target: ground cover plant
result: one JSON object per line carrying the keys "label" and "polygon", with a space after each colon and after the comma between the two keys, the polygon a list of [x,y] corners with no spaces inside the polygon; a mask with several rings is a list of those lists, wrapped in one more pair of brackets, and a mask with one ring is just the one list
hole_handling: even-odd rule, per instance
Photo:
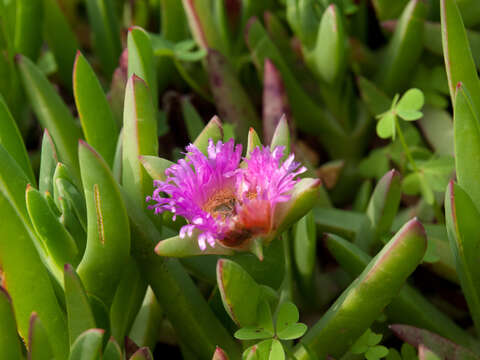
{"label": "ground cover plant", "polygon": [[58,360],[187,359],[369,359],[480,359],[480,78],[480,2],[473,0],[0,0],[0,359]]}

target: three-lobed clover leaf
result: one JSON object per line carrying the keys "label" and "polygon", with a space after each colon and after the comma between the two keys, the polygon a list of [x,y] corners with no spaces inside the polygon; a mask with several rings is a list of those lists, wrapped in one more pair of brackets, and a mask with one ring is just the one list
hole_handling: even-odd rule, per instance
{"label": "three-lobed clover leaf", "polygon": [[389,354],[389,350],[384,346],[378,345],[380,342],[383,336],[382,334],[377,334],[369,329],[363,333],[352,346],[350,350],[351,354],[363,354],[367,360],[377,360],[385,357]]}
{"label": "three-lobed clover leaf", "polygon": [[291,302],[284,302],[280,307],[277,315],[276,324],[276,334],[279,339],[284,340],[290,340],[295,339],[301,337],[305,333],[307,329],[306,325],[302,323],[298,323],[299,317],[299,313],[297,307]]}
{"label": "three-lobed clover leaf", "polygon": [[297,307],[291,302],[285,302],[280,305],[276,318],[275,331],[270,308],[268,302],[264,299],[259,305],[257,316],[258,320],[256,326],[250,327],[244,327],[236,331],[234,335],[238,340],[254,340],[267,339],[245,350],[243,355],[243,359],[274,360],[280,360],[285,358],[284,350],[280,340],[291,340],[303,336],[307,329],[306,325],[302,323],[298,323],[299,317],[299,313]]}
{"label": "three-lobed clover leaf", "polygon": [[379,122],[377,124],[376,130],[379,137],[384,139],[391,138],[395,139],[396,131],[396,126],[397,116],[406,121],[415,121],[423,116],[422,112],[420,111],[424,103],[424,96],[421,90],[414,88],[409,90],[399,99],[399,94],[395,95],[390,109],[382,114],[378,115]]}

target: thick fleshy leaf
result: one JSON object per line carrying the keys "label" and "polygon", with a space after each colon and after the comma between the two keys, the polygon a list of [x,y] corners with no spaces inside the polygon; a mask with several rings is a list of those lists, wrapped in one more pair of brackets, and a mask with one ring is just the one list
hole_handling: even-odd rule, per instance
{"label": "thick fleshy leaf", "polygon": [[80,334],[89,329],[96,327],[95,319],[92,310],[89,299],[87,295],[84,287],[74,268],[67,263],[64,268],[64,278],[65,298],[70,342],[71,346]]}
{"label": "thick fleshy leaf", "polygon": [[457,91],[456,87],[459,82],[462,82],[471,94],[474,111],[480,112],[480,82],[471,52],[469,43],[463,23],[461,15],[455,0],[441,0],[440,5],[441,15],[442,37],[443,49],[445,64],[452,103],[455,103],[455,99]]}
{"label": "thick fleshy leaf", "polygon": [[52,258],[56,265],[59,272],[61,273],[65,264],[70,263],[76,264],[78,260],[78,249],[75,241],[65,228],[60,222],[59,218],[54,214],[46,200],[39,191],[28,185],[26,192],[26,199],[27,209],[34,228],[46,251]]}
{"label": "thick fleshy leaf", "polygon": [[110,317],[111,331],[112,335],[119,343],[123,341],[132,325],[135,318],[142,304],[147,288],[147,283],[143,278],[136,262],[132,258],[122,271],[122,276],[115,294],[110,311]]}
{"label": "thick fleshy leaf", "polygon": [[454,129],[455,151],[456,171],[459,185],[466,190],[479,210],[480,208],[480,183],[478,180],[480,176],[480,163],[476,156],[480,151],[480,120],[479,113],[476,109],[474,104],[473,93],[471,95],[464,84],[458,84],[454,104]]}
{"label": "thick fleshy leaf", "polygon": [[274,134],[279,122],[284,114],[288,119],[291,115],[290,112],[290,108],[286,91],[282,76],[271,60],[265,58],[263,81],[263,112],[262,116],[263,128],[263,135],[266,144],[271,143]]}
{"label": "thick fleshy leaf", "polygon": [[141,155],[139,159],[144,168],[152,179],[158,180],[165,181],[166,178],[165,171],[168,167],[175,164],[169,160],[155,156]]}
{"label": "thick fleshy leaf", "polygon": [[206,0],[182,0],[183,4],[190,28],[192,34],[198,45],[205,49],[216,49],[225,54],[229,53],[226,50],[227,44],[224,43],[215,23],[215,19],[212,15],[213,10],[211,1]]}
{"label": "thick fleshy leaf", "polygon": [[215,353],[213,355],[212,360],[229,360],[229,358],[227,354],[219,347],[216,347]]}
{"label": "thick fleshy leaf", "polygon": [[15,33],[14,44],[16,53],[21,53],[35,61],[39,54],[42,44],[42,33],[43,7],[42,0],[21,0],[16,3]]}
{"label": "thick fleshy leaf", "polygon": [[17,327],[12,303],[10,297],[4,288],[0,286],[0,316],[2,320],[0,323],[0,332],[3,336],[0,336],[0,353],[6,358],[14,360],[19,360],[23,359],[21,352],[20,344],[17,331]]}
{"label": "thick fleshy leaf", "polygon": [[254,129],[250,127],[248,134],[247,145],[246,156],[250,158],[250,153],[257,147],[261,146],[262,144],[260,139],[258,135]]}
{"label": "thick fleshy leaf", "polygon": [[154,107],[156,107],[158,97],[157,80],[156,66],[151,41],[146,31],[138,27],[131,27],[128,32],[127,46],[128,50],[128,77],[135,75],[143,79],[148,86],[150,90]]}
{"label": "thick fleshy leaf", "polygon": [[217,262],[217,281],[222,299],[225,309],[233,321],[241,327],[257,325],[257,310],[259,306],[261,293],[260,288],[253,278],[240,266],[231,260],[221,259]]}
{"label": "thick fleshy leaf", "polygon": [[[401,195],[401,177],[399,172],[394,169],[384,175],[378,182],[370,199],[366,214],[370,223],[370,228],[374,237],[371,241],[375,241],[390,231],[393,222],[399,208]],[[362,244],[367,248],[373,244],[369,244]]]}
{"label": "thick fleshy leaf", "polygon": [[122,350],[118,344],[113,337],[111,337],[108,342],[103,353],[103,360],[123,360],[123,357]]}
{"label": "thick fleshy leaf", "polygon": [[35,185],[35,178],[21,134],[13,117],[8,108],[7,104],[2,96],[0,94],[0,143],[5,149],[20,166],[32,184]]}
{"label": "thick fleshy leaf", "polygon": [[78,165],[77,144],[78,140],[81,136],[81,132],[74,122],[72,114],[59,95],[40,70],[32,61],[25,57],[18,55],[17,61],[25,90],[35,113],[43,128],[47,128],[56,146],[62,160],[73,169],[77,175],[79,169]]}
{"label": "thick fleshy leaf", "polygon": [[299,284],[302,294],[307,301],[312,298],[315,291],[314,274],[317,257],[316,256],[317,236],[315,223],[313,213],[309,212],[294,225],[293,251],[292,255],[295,267],[298,274]]}
{"label": "thick fleshy leaf", "polygon": [[45,329],[42,322],[36,313],[32,313],[30,320],[29,336],[28,341],[29,348],[28,355],[28,360],[51,360],[53,357],[53,353],[50,342],[51,342]]}
{"label": "thick fleshy leaf", "polygon": [[78,273],[88,292],[97,296],[107,304],[111,303],[116,288],[120,279],[121,271],[127,263],[130,251],[130,229],[126,209],[119,188],[107,164],[94,150],[82,141],[79,146],[79,152],[82,180],[87,207],[88,226],[86,251],[77,269]]}
{"label": "thick fleshy leaf", "polygon": [[211,119],[197,137],[193,143],[202,153],[207,154],[207,150],[208,144],[211,138],[215,144],[219,140],[223,140],[223,127],[219,117],[215,115]]}
{"label": "thick fleshy leaf", "polygon": [[429,144],[430,144],[437,154],[442,155],[454,155],[454,127],[451,114],[447,111],[431,107],[425,107],[424,111],[424,115],[422,119],[420,119],[418,123]]}
{"label": "thick fleshy leaf", "polygon": [[153,356],[149,349],[150,348],[144,347],[136,351],[129,359],[130,360],[153,360]]}
{"label": "thick fleshy leaf", "polygon": [[73,72],[73,88],[75,101],[84,134],[86,139],[90,145],[94,147],[110,166],[112,166],[115,152],[118,133],[118,127],[100,83],[92,68],[79,50],[75,60]]}
{"label": "thick fleshy leaf", "polygon": [[480,272],[476,255],[477,249],[480,245],[480,238],[477,227],[477,220],[480,216],[478,209],[473,202],[470,196],[465,192],[461,186],[451,181],[448,186],[445,196],[445,213],[450,246],[454,254],[457,271],[464,294],[468,304],[473,321],[477,329],[480,329]]}
{"label": "thick fleshy leaf", "polygon": [[346,68],[347,52],[347,37],[344,26],[344,22],[342,14],[337,6],[333,4],[327,8],[322,16],[315,47],[311,54],[306,58],[311,61],[314,68],[325,82],[332,84],[342,76]]}
{"label": "thick fleshy leaf", "polygon": [[222,246],[217,243],[214,247],[208,247],[204,250],[200,249],[197,238],[198,238],[198,234],[194,233],[192,237],[186,236],[184,237],[176,236],[166,239],[160,241],[155,248],[155,251],[158,255],[166,257],[173,257],[180,258],[185,257],[206,255],[210,254],[227,255],[233,255],[234,251],[233,250]]}
{"label": "thick fleshy leaf", "polygon": [[151,348],[154,348],[157,342],[158,334],[160,333],[161,329],[164,312],[157,300],[151,288],[148,287],[140,309],[137,314],[131,326],[128,336],[133,341],[140,347],[147,346]]}
{"label": "thick fleshy leaf", "polygon": [[390,41],[382,64],[378,75],[380,82],[387,93],[391,93],[400,87],[404,86],[409,77],[404,75],[414,70],[416,66],[423,49],[423,24],[426,14],[426,5],[424,1],[416,0],[411,0],[405,8],[395,30],[394,34]]}
{"label": "thick fleshy leaf", "polygon": [[227,59],[220,52],[213,50],[209,50],[207,57],[207,70],[209,74],[210,84],[218,111],[223,120],[232,124],[235,126],[235,131],[242,143],[246,143],[246,138],[249,128],[252,127],[256,129],[260,129],[260,121],[256,112],[246,92],[243,88]]}
{"label": "thick fleshy leaf", "polygon": [[321,184],[320,180],[311,178],[304,178],[295,185],[292,191],[290,200],[286,202],[280,203],[276,206],[275,213],[275,222],[274,226],[275,230],[275,234],[279,234],[283,231],[291,226],[310,211],[314,205],[318,197],[318,189]]}
{"label": "thick fleshy leaf", "polygon": [[[32,312],[36,311],[42,319],[49,319],[43,324],[50,339],[56,339],[51,345],[55,356],[64,359],[68,353],[68,333],[64,314],[58,302],[50,276],[35,247],[33,235],[22,216],[17,208],[13,206],[14,202],[8,190],[0,186],[0,216],[3,220],[0,229],[0,260],[5,277],[8,283],[8,288],[11,295],[20,334],[25,338],[28,336],[29,320]],[[3,162],[2,173],[8,163]],[[13,243],[10,239],[16,239]]]}
{"label": "thick fleshy leaf", "polygon": [[290,147],[291,140],[290,131],[287,120],[286,115],[282,115],[276,127],[271,140],[270,147],[271,149],[275,149],[277,146],[281,146],[285,147],[283,160],[291,153],[291,145]]}
{"label": "thick fleshy leaf", "polygon": [[123,148],[122,183],[125,189],[136,202],[146,208],[145,196],[153,194],[153,183],[150,177],[142,166],[139,160],[140,155],[158,155],[157,121],[155,109],[152,102],[152,97],[148,87],[144,81],[135,75],[132,75],[128,81],[126,91],[124,117],[123,140]]}
{"label": "thick fleshy leaf", "polygon": [[443,359],[461,359],[468,360],[479,359],[479,357],[469,350],[458,345],[436,334],[430,332],[426,330],[406,325],[395,324],[390,326],[391,330],[400,338],[404,341],[416,347],[423,345],[427,347]]}
{"label": "thick fleshy leaf", "polygon": [[[431,303],[417,290],[408,284],[405,284],[397,297],[386,307],[385,311],[390,321],[406,323],[422,328],[428,329],[452,340],[466,347],[474,349],[479,349],[479,344],[475,338],[465,331]],[[352,277],[356,277],[361,273],[371,260],[369,255],[353,244],[337,236],[329,234],[326,240],[326,246],[337,261]]]}
{"label": "thick fleshy leaf", "polygon": [[43,28],[43,32],[45,39],[54,55],[62,82],[68,89],[71,89],[72,81],[72,70],[76,53],[80,47],[74,33],[71,28],[59,4],[56,0],[43,0],[44,9],[43,13],[44,17]]}
{"label": "thick fleshy leaf", "polygon": [[53,176],[55,172],[56,167],[59,160],[58,158],[56,149],[52,139],[47,129],[45,129],[43,135],[41,150],[40,168],[39,181],[39,190],[43,193],[47,191],[51,194],[55,193],[54,192],[53,183]]}
{"label": "thick fleshy leaf", "polygon": [[105,330],[101,329],[89,329],[81,334],[75,341],[72,346],[70,353],[69,360],[99,360],[101,355],[101,351],[103,338]]}
{"label": "thick fleshy leaf", "polygon": [[[422,260],[426,249],[426,239],[423,227],[418,220],[414,219],[407,223],[370,263],[362,273],[342,294],[317,324],[309,330],[295,350],[295,356],[303,359],[307,352],[322,358],[328,355],[339,357],[347,351],[355,339],[359,337],[373,322],[385,307],[395,298],[409,276]],[[353,315],[356,322],[351,321]]]}
{"label": "thick fleshy leaf", "polygon": [[117,13],[114,9],[113,1],[109,0],[87,0],[86,3],[89,22],[92,28],[93,44],[102,66],[104,72],[109,80],[118,63],[118,59],[121,53],[121,49],[120,28],[116,17]]}

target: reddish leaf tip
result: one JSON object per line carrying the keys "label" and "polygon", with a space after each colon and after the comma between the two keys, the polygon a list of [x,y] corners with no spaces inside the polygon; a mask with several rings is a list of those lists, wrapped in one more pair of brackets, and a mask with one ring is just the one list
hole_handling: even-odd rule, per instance
{"label": "reddish leaf tip", "polygon": [[463,87],[463,83],[460,81],[456,84],[456,88],[457,90]]}
{"label": "reddish leaf tip", "polygon": [[15,54],[14,59],[14,61],[18,64],[20,64],[23,60],[23,56],[19,53],[17,54]]}
{"label": "reddish leaf tip", "polygon": [[67,272],[72,272],[73,270],[73,268],[71,264],[66,263],[65,265],[64,263],[64,271]]}

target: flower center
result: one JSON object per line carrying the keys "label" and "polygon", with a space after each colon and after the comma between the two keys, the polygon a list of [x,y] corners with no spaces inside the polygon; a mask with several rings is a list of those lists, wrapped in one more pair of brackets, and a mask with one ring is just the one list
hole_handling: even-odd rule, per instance
{"label": "flower center", "polygon": [[236,214],[236,199],[232,190],[233,189],[226,188],[218,191],[213,194],[202,207],[203,210],[211,214],[213,217],[218,218],[218,217],[224,220],[233,216]]}

